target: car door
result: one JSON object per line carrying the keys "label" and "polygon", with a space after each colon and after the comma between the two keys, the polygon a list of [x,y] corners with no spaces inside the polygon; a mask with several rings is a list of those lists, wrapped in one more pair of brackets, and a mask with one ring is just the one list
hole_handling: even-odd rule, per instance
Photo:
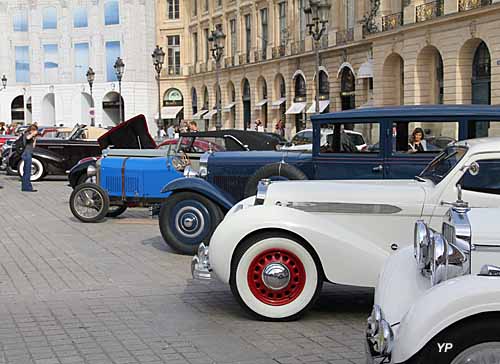
{"label": "car door", "polygon": [[[377,121],[349,121],[344,123],[324,123],[321,127],[321,132],[315,133],[313,142],[315,145],[319,144],[319,148],[314,148],[314,171],[316,179],[384,179],[384,159],[383,150],[380,146],[384,144],[383,141],[381,124]],[[363,137],[364,145],[356,145],[355,141],[360,138],[354,139],[350,136],[356,136],[360,133]],[[352,131],[357,133],[350,133],[345,131]]]}

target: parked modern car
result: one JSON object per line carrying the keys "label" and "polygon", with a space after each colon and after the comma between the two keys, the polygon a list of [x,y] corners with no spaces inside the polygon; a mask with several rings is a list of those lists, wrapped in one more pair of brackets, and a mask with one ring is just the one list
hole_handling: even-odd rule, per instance
{"label": "parked modern car", "polygon": [[[91,127],[84,125],[76,125],[69,137],[65,139],[61,138],[39,138],[33,151],[31,181],[39,181],[49,174],[54,175],[63,175],[84,156],[100,155],[100,148],[96,138],[108,131],[104,129]],[[21,175],[23,170],[22,166],[23,162],[19,153],[12,149],[12,153],[8,156],[8,165],[11,170],[17,170]]]}
{"label": "parked modern car", "polygon": [[[378,282],[375,295],[375,304],[368,320],[366,343],[368,363],[459,364],[485,363],[500,363],[500,247],[498,222],[500,218],[500,208],[472,209],[460,198],[447,213],[441,228],[436,231],[423,221],[416,222],[414,230],[414,245],[400,250],[386,261]],[[498,176],[489,175],[498,180],[494,187],[499,192]],[[481,162],[481,170],[485,167]],[[481,184],[480,180],[473,183]]]}
{"label": "parked modern car", "polygon": [[[154,148],[166,149],[171,148],[177,153],[185,153],[193,167],[198,168],[198,162],[204,152],[211,151],[238,151],[261,150],[276,150],[276,146],[285,144],[287,142],[281,136],[271,133],[261,133],[254,131],[246,131],[229,129],[227,130],[190,133],[181,133],[178,139],[167,139],[158,145],[154,144]],[[70,172],[68,178],[70,185],[74,188],[79,184],[85,182],[95,182],[95,178],[91,176],[87,176],[86,172],[89,166],[95,166],[96,162],[98,158],[86,158],[78,162]],[[119,148],[136,149],[133,145],[129,146],[121,142]]]}
{"label": "parked modern car", "polygon": [[[487,106],[455,105],[441,106],[414,106],[362,109],[313,116],[313,153],[284,151],[207,153],[201,159],[197,177],[174,180],[162,190],[172,194],[162,205],[159,222],[164,240],[181,247],[184,252],[195,252],[200,236],[199,231],[206,231],[209,237],[212,232],[203,223],[207,211],[212,212],[211,221],[217,221],[220,213],[224,214],[245,197],[255,195],[260,179],[283,180],[313,180],[368,179],[378,180],[389,179],[410,179],[419,174],[430,161],[442,150],[435,145],[421,153],[412,153],[409,149],[410,137],[415,128],[426,128],[433,137],[460,139],[491,135],[500,135],[500,108]],[[361,133],[367,147],[359,150],[348,135],[350,131]],[[192,233],[185,233],[183,226],[185,219],[189,222],[192,216],[197,216],[200,223]],[[185,201],[183,213],[176,212],[179,200]],[[334,130],[325,137],[323,130]],[[295,193],[308,184],[300,185]],[[192,204],[188,204],[187,195]]]}
{"label": "parked modern car", "polygon": [[229,284],[236,299],[249,312],[258,317],[272,320],[289,319],[300,316],[318,297],[323,281],[355,286],[374,287],[381,267],[390,254],[411,242],[413,222],[420,218],[432,226],[440,226],[448,208],[447,203],[456,199],[458,183],[462,186],[463,195],[473,208],[500,206],[500,138],[482,138],[458,142],[448,147],[438,156],[414,180],[336,181],[311,181],[261,182],[257,195],[240,202],[231,209],[213,234],[209,247],[201,246],[193,262],[194,277],[210,277],[212,271],[224,282]]}

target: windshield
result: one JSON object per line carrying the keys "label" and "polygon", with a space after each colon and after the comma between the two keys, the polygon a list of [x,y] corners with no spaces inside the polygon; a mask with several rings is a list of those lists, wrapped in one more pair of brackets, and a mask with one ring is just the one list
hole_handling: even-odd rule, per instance
{"label": "windshield", "polygon": [[80,135],[76,135],[78,134],[81,134],[80,129],[83,127],[77,124],[76,124],[70,134],[67,139],[74,139]]}
{"label": "windshield", "polygon": [[426,168],[422,171],[419,177],[431,180],[435,184],[440,183],[453,168],[457,165],[467,152],[467,148],[462,146],[451,146],[447,148],[428,164]]}

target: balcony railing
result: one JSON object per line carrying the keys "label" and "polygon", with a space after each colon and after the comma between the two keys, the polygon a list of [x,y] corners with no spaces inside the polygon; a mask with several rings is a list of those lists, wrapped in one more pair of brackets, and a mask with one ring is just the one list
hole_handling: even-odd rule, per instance
{"label": "balcony railing", "polygon": [[168,65],[167,68],[167,74],[168,76],[172,76],[181,75],[181,67],[178,65]]}
{"label": "balcony railing", "polygon": [[293,42],[292,45],[291,50],[292,54],[299,54],[305,52],[305,40],[298,40],[300,41]]}
{"label": "balcony railing", "polygon": [[239,64],[241,65],[247,63],[247,61],[246,63],[248,56],[247,58],[247,54],[240,54],[239,57]]}
{"label": "balcony railing", "polygon": [[340,45],[345,44],[354,40],[354,29],[352,28],[350,28],[345,30],[339,31],[336,34],[336,45]]}
{"label": "balcony railing", "polygon": [[466,11],[482,7],[483,6],[491,5],[492,4],[492,0],[459,0],[459,11]]}
{"label": "balcony railing", "polygon": [[188,66],[188,74],[190,75],[194,75],[195,71],[195,67],[193,65],[189,65],[191,66]]}
{"label": "balcony railing", "polygon": [[277,58],[282,57],[286,55],[286,46],[284,45],[279,45],[281,46],[274,47],[272,50],[272,56],[273,58]]}
{"label": "balcony railing", "polygon": [[416,22],[422,22],[433,19],[440,16],[444,13],[444,3],[440,1],[435,1],[423,4],[416,7]]}
{"label": "balcony railing", "polygon": [[402,11],[397,13],[392,14],[382,17],[382,31],[387,31],[398,28],[399,27],[403,25],[403,15]]}

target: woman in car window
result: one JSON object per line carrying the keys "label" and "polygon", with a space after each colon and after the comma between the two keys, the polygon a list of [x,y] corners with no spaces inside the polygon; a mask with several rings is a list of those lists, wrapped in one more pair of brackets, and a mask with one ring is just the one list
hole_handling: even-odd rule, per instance
{"label": "woman in car window", "polygon": [[427,149],[427,144],[425,140],[424,139],[424,132],[422,128],[418,127],[417,126],[412,133],[409,144],[408,145],[408,150],[410,153],[421,152],[425,152]]}

